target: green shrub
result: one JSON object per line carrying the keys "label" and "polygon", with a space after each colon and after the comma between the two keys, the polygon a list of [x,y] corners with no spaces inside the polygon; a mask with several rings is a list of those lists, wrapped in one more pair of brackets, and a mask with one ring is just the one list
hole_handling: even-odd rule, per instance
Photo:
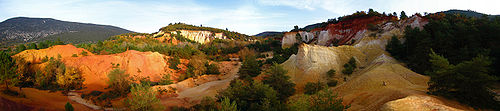
{"label": "green shrub", "polygon": [[344,69],[342,71],[342,73],[349,75],[353,73],[357,66],[356,62],[354,58],[355,57],[351,57],[348,63],[344,64],[343,68],[344,67]]}
{"label": "green shrub", "polygon": [[160,111],[164,110],[164,106],[160,103],[160,99],[158,98],[157,97],[157,93],[156,91],[151,89],[151,88],[152,87],[147,84],[135,84],[137,85],[132,85],[130,97],[125,101],[125,103],[128,107],[129,110],[136,111]]}
{"label": "green shrub", "polygon": [[174,58],[170,58],[168,62],[169,64],[169,68],[172,69],[177,70],[180,69],[176,66],[178,66],[179,63],[180,65],[180,59],[177,57],[172,57]]}
{"label": "green shrub", "polygon": [[86,51],[82,51],[81,54],[83,56],[87,56],[88,54]]}
{"label": "green shrub", "polygon": [[[76,54],[72,54],[72,57],[78,57],[78,55]],[[43,61],[43,60],[42,59],[42,61]]]}
{"label": "green shrub", "polygon": [[242,65],[238,73],[239,73],[240,79],[247,79],[253,77],[255,77],[259,75],[261,70],[259,66],[259,64],[256,59],[256,58],[252,56],[253,57],[249,57],[243,61]]}
{"label": "green shrub", "polygon": [[336,86],[338,82],[338,81],[333,79],[329,79],[327,82],[327,85],[330,87]]}
{"label": "green shrub", "polygon": [[329,89],[324,89],[326,90],[319,91],[318,93],[311,95],[301,95],[288,101],[287,106],[289,111],[307,111],[305,110],[312,111],[343,111],[347,110],[350,106],[351,105],[343,105],[342,102],[342,98],[339,98],[337,94],[333,94],[335,93]]}
{"label": "green shrub", "polygon": [[41,62],[43,63],[48,61],[50,59],[46,56],[43,58],[42,58]]}
{"label": "green shrub", "polygon": [[55,60],[52,56],[43,70],[36,73],[35,78],[35,86],[40,89],[45,89],[56,90],[60,89],[59,85],[57,83],[57,75],[64,75],[66,68],[65,64],[62,62],[61,62],[60,58],[56,59]]}
{"label": "green shrub", "polygon": [[335,75],[336,71],[333,69],[329,69],[331,70],[327,71],[327,73],[326,73],[329,78],[333,78]]}
{"label": "green shrub", "polygon": [[23,44],[18,44],[20,45],[16,46],[16,52],[18,53],[23,51],[27,49],[25,45]]}
{"label": "green shrub", "polygon": [[130,84],[131,82],[129,76],[129,74],[126,74],[124,70],[119,69],[115,69],[111,71],[107,76],[109,80],[107,82],[109,86],[107,87],[110,88],[114,91],[121,95],[125,95],[129,92],[130,88]]}
{"label": "green shrub", "polygon": [[304,88],[304,93],[310,95],[314,94],[321,90],[326,88],[326,84],[322,82],[318,81],[319,82],[310,82],[306,83],[305,87]]}
{"label": "green shrub", "polygon": [[217,64],[213,63],[214,64],[210,64],[207,62],[206,61],[205,66],[207,69],[205,73],[208,74],[212,74],[210,75],[214,74],[212,75],[219,74],[220,74],[219,70],[219,66]]}
{"label": "green shrub", "polygon": [[72,105],[72,103],[71,105],[68,101],[65,105],[65,111],[74,111],[74,109]]}
{"label": "green shrub", "polygon": [[277,94],[278,93],[269,86],[260,82],[256,81],[248,82],[250,81],[243,81],[238,79],[233,81],[232,82],[228,88],[220,92],[217,96],[218,100],[221,101],[226,97],[236,102],[238,108],[243,111],[258,111],[265,110],[263,111],[272,110],[280,110],[281,106],[282,105],[278,99]]}
{"label": "green shrub", "polygon": [[170,79],[171,75],[169,74],[163,74],[162,78],[158,84],[161,85],[168,85],[173,83],[174,82]]}

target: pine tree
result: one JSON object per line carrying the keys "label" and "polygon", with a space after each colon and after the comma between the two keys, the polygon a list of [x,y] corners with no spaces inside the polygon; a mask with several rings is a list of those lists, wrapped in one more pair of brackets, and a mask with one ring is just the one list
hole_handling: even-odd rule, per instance
{"label": "pine tree", "polygon": [[72,103],[71,105],[68,101],[65,105],[65,111],[74,111],[74,109],[72,105]]}
{"label": "pine tree", "polygon": [[492,108],[498,110],[500,104],[494,100],[494,95],[489,90],[492,86],[492,85],[499,79],[489,74],[492,70],[488,67],[491,63],[491,60],[486,56],[479,55],[470,61],[464,61],[456,65],[450,64],[447,59],[431,50],[429,62],[432,64],[432,71],[427,74],[431,77],[429,84],[429,93],[436,95],[457,99],[461,102],[471,105],[475,107],[488,108]]}
{"label": "pine tree", "polygon": [[253,56],[249,57],[246,57],[248,58],[244,60],[240,69],[238,73],[239,73],[240,79],[248,79],[255,76],[259,75],[261,70],[257,61],[255,57]]}
{"label": "pine tree", "polygon": [[404,11],[402,11],[400,15],[400,19],[403,20],[403,19],[407,19],[408,17]]}
{"label": "pine tree", "polygon": [[269,69],[265,71],[265,73],[267,76],[261,81],[265,84],[267,84],[275,90],[278,91],[278,95],[279,99],[283,101],[287,99],[288,97],[292,96],[295,92],[295,84],[291,81],[289,76],[285,74],[288,72],[279,65],[280,64],[274,63]]}
{"label": "pine tree", "polygon": [[16,73],[17,66],[16,68],[15,64],[15,60],[7,53],[3,51],[0,51],[0,83],[1,81],[4,85],[5,83],[6,88],[9,89],[9,86],[17,84],[18,80],[17,78],[18,76]]}

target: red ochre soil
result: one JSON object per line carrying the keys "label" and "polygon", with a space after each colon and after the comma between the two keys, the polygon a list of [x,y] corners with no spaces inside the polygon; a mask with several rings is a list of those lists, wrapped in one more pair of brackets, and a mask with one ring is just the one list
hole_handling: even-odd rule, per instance
{"label": "red ochre soil", "polygon": [[[168,68],[168,59],[171,57],[154,52],[141,52],[133,50],[129,50],[123,53],[107,55],[95,55],[82,48],[77,48],[72,45],[58,45],[50,48],[38,50],[27,50],[13,56],[23,58],[29,62],[34,63],[35,68],[42,69],[45,63],[41,63],[41,59],[47,56],[47,58],[61,56],[61,61],[65,63],[67,67],[74,67],[80,69],[85,80],[84,83],[85,89],[77,91],[87,93],[95,90],[102,91],[106,91],[107,83],[107,74],[115,68],[119,68],[126,71],[127,74],[134,78],[143,78],[148,77],[151,81],[158,82],[161,78],[162,74],[171,74],[171,79],[173,79],[175,84],[171,84],[178,89],[173,97],[166,97],[162,96],[162,103],[167,106],[190,106],[201,97],[196,97],[196,99],[184,98],[177,98],[177,93],[181,93],[185,90],[213,81],[219,81],[234,77],[237,70],[237,62],[224,62],[218,63],[220,66],[221,75],[205,75],[198,78],[190,78],[181,82],[177,82],[179,75],[187,69],[186,66],[189,61],[181,58],[181,64],[177,65],[181,70],[175,74],[173,69]],[[5,108],[10,108],[7,110],[37,110],[41,109],[46,110],[64,110],[64,105],[70,101],[77,110],[92,110],[87,107],[70,100],[59,92],[51,92],[30,88],[23,88],[23,93],[27,96],[26,98],[12,97],[4,94],[0,94],[0,107]],[[79,55],[83,51],[87,52],[88,56]],[[210,88],[210,91],[215,90],[214,91],[224,87],[219,87],[215,88]],[[78,57],[72,57],[73,53],[78,53]],[[229,82],[223,82],[219,84],[228,84]],[[211,92],[208,96],[215,96]],[[10,88],[14,90],[19,88]]]}
{"label": "red ochre soil", "polygon": [[[90,91],[95,90],[104,91],[107,86],[107,74],[116,68],[124,70],[133,78],[150,78],[151,81],[158,82],[161,78],[163,74],[170,74],[172,80],[176,80],[181,73],[174,73],[173,69],[168,68],[168,56],[166,56],[157,52],[142,52],[131,50],[122,53],[107,55],[95,55],[82,48],[77,48],[72,45],[57,45],[46,49],[34,50],[27,50],[13,56],[24,58],[25,60],[36,64],[41,63],[41,59],[47,56],[56,58],[60,55],[63,62],[69,67],[74,67],[80,69],[85,80],[84,84],[86,88],[84,90]],[[177,66],[182,69],[180,72],[185,71],[188,60],[181,59],[181,64]],[[88,52],[87,56],[79,55],[83,51]],[[72,57],[73,54],[78,54],[78,57]]]}

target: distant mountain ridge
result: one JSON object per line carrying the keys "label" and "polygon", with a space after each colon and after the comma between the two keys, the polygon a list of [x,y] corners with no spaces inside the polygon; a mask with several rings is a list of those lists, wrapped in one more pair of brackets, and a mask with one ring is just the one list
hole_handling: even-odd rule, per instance
{"label": "distant mountain ridge", "polygon": [[490,18],[491,19],[496,17],[500,17],[500,15],[492,15],[481,13],[475,11],[469,10],[461,10],[453,9],[451,10],[450,10],[438,12],[437,13],[453,14],[457,14],[473,17],[481,17],[486,16]]}
{"label": "distant mountain ridge", "polygon": [[100,40],[105,40],[111,36],[126,33],[133,32],[128,30],[114,26],[106,25],[102,25],[86,23],[70,22],[58,20],[51,18],[40,18],[18,17],[14,17],[6,20],[0,23],[0,46],[7,46],[18,43],[34,42],[46,40],[54,40],[58,38],[65,42],[75,43],[90,42],[94,42]]}
{"label": "distant mountain ridge", "polygon": [[270,31],[264,31],[266,32],[262,32],[255,35],[253,36],[262,37],[266,37],[278,35],[283,35],[284,32]]}

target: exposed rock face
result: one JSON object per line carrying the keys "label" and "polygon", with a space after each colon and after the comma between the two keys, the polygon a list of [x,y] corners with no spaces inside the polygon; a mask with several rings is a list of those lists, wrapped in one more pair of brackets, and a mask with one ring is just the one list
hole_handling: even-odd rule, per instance
{"label": "exposed rock face", "polygon": [[[406,26],[415,27],[419,27],[421,30],[424,25],[428,23],[425,19],[417,15],[415,15],[407,19],[394,22],[392,21],[396,18],[386,17],[368,17],[351,20],[340,22],[336,24],[330,24],[325,28],[321,28],[315,29],[309,32],[302,31],[296,32],[288,32],[284,34],[282,41],[282,47],[288,47],[296,43],[299,43],[301,39],[303,43],[314,44],[324,46],[331,46],[335,44],[341,45],[344,44],[355,44],[350,41],[354,40],[355,42],[375,32],[368,30],[368,24],[372,24],[373,26],[381,29],[381,32],[390,32],[393,30],[398,32],[402,32]],[[300,36],[300,39],[298,41],[296,38],[297,32]]]}
{"label": "exposed rock face", "polygon": [[[199,43],[207,43],[215,39],[227,39],[227,37],[222,34],[224,33],[214,33],[210,31],[202,31],[184,30],[178,30],[182,36],[188,38],[186,39],[192,40]],[[164,38],[167,37],[171,37],[175,36],[176,33],[177,35],[177,31],[172,31],[167,33],[162,31],[161,31],[156,34],[153,35],[154,37],[161,36]],[[170,35],[170,33],[174,34],[175,35]]]}
{"label": "exposed rock face", "polygon": [[313,45],[301,44],[297,55],[292,55],[287,61],[282,64],[288,71],[292,81],[296,83],[298,88],[300,89],[308,82],[312,82],[320,80],[321,81],[325,81],[326,75],[325,73],[331,69],[333,69],[339,72],[343,69],[343,64],[347,63],[350,58],[353,57],[357,60],[357,64],[366,64],[365,56],[362,52],[355,48],[351,46],[328,47]]}
{"label": "exposed rock face", "polygon": [[383,111],[432,111],[464,111],[459,109],[458,109],[444,105],[443,106],[443,102],[435,98],[427,96],[409,96],[404,98],[392,101],[385,103],[381,109]]}
{"label": "exposed rock face", "polygon": [[[84,83],[87,87],[92,88],[96,88],[94,90],[103,90],[107,85],[106,81],[108,80],[107,74],[111,71],[114,70],[113,65],[118,66],[119,69],[125,70],[127,74],[130,74],[130,77],[143,78],[149,77],[151,81],[158,82],[161,78],[162,74],[171,74],[171,79],[176,79],[179,75],[172,69],[168,68],[168,57],[157,52],[141,52],[133,50],[130,50],[125,52],[117,54],[107,55],[98,55],[92,56],[76,57],[64,58],[63,61],[66,65],[79,68],[82,72],[85,79]],[[181,67],[183,67],[181,63]]]}
{"label": "exposed rock face", "polygon": [[[46,49],[36,50],[27,50],[13,56],[23,58],[29,62],[37,64],[41,63],[41,59],[47,56],[57,58],[60,54],[62,62],[67,66],[79,68],[85,80],[84,83],[88,90],[103,90],[108,86],[106,82],[108,79],[107,74],[116,67],[126,71],[127,74],[130,74],[130,77],[141,78],[149,77],[151,81],[158,82],[161,78],[162,74],[171,74],[171,79],[176,80],[180,73],[176,73],[173,69],[168,68],[168,56],[166,56],[157,52],[141,52],[133,50],[129,50],[123,53],[108,55],[95,55],[82,48],[77,48],[71,45],[57,45]],[[185,70],[185,65],[189,61],[181,59],[181,63],[177,66],[181,68],[181,72]],[[87,56],[83,56],[80,54],[82,51],[87,52]],[[78,57],[72,57],[73,54],[78,54]]]}
{"label": "exposed rock face", "polygon": [[[430,78],[416,73],[403,66],[385,51],[385,46],[394,34],[395,36],[402,37],[405,26],[416,27],[423,27],[427,22],[418,16],[413,16],[411,18],[397,22],[386,22],[380,25],[379,31],[375,32],[360,28],[351,30],[349,29],[344,30],[346,34],[329,31],[331,29],[306,32],[291,32],[285,33],[283,40],[283,46],[287,46],[300,40],[304,43],[310,43],[300,45],[297,55],[293,55],[281,65],[288,71],[287,75],[291,76],[291,80],[297,84],[296,89],[300,93],[307,82],[326,81],[326,72],[331,69],[336,70],[336,74],[330,79],[338,80],[338,85],[332,88],[337,93],[343,98],[345,104],[351,104],[350,110],[387,110],[421,110],[418,108],[433,110],[433,109],[442,110],[455,110],[453,108],[468,109],[459,104],[453,105],[438,103],[431,101],[427,98],[433,98],[426,94],[428,85],[427,84]],[[354,57],[358,66],[354,73],[350,75],[342,74],[343,66],[352,57]],[[336,47],[328,47],[331,39],[338,39],[339,42],[345,41],[356,40],[356,42],[348,43],[352,45],[343,45]],[[399,99],[408,97],[411,99],[404,99],[396,102],[386,103]],[[311,34],[316,36],[312,39],[305,36]],[[415,102],[413,95],[420,95]],[[297,33],[300,35],[301,39],[295,39]],[[413,104],[419,104],[414,106],[407,106]]]}
{"label": "exposed rock face", "polygon": [[[333,78],[340,84],[332,89],[344,99],[344,104],[351,104],[350,110],[378,110],[384,107],[391,109],[405,108],[405,104],[417,104],[403,101],[394,105],[388,103],[387,102],[415,95],[421,95],[421,98],[432,98],[426,95],[428,85],[427,84],[430,78],[426,76],[418,74],[401,65],[386,52],[380,48],[380,44],[386,44],[383,40],[378,41],[371,39],[364,39],[356,46],[351,46],[345,45],[337,47],[328,47],[316,45],[310,45],[304,44],[300,45],[298,55],[293,55],[285,62],[281,65],[289,72],[286,74],[290,76],[292,81],[297,84],[296,88],[300,93],[306,82],[326,81],[326,72],[331,69],[335,69],[337,72]],[[347,63],[350,57],[355,57],[358,67],[353,74],[349,75],[342,74],[343,64]],[[428,100],[422,100],[420,105],[409,107],[414,109],[423,108],[444,108],[453,109],[452,107],[439,103],[426,103]],[[461,105],[452,106],[462,108]],[[383,106],[387,103],[390,106]]]}

